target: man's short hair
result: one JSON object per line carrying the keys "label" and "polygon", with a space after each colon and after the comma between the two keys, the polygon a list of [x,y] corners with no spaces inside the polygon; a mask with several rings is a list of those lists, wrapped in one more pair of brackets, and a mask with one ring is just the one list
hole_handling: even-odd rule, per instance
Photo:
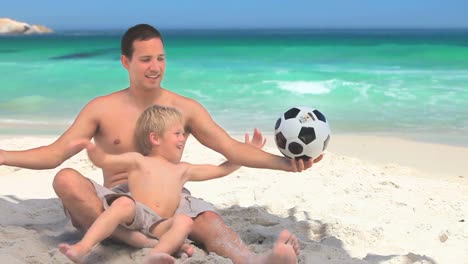
{"label": "man's short hair", "polygon": [[163,41],[162,35],[157,29],[150,25],[146,24],[139,24],[130,28],[126,31],[122,37],[121,42],[121,54],[125,56],[130,59],[131,59],[134,51],[133,44],[136,40],[147,40],[155,38],[159,38]]}
{"label": "man's short hair", "polygon": [[184,122],[183,115],[176,108],[157,105],[152,105],[154,106],[149,107],[142,113],[137,121],[136,126],[134,138],[138,151],[139,152],[144,155],[148,155],[152,148],[152,144],[149,137],[150,133],[154,133],[158,136],[162,136],[166,130],[168,125],[175,121]]}

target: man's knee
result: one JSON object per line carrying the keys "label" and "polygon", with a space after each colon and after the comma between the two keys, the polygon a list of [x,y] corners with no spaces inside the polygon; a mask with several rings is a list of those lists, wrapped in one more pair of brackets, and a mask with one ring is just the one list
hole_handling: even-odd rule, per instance
{"label": "man's knee", "polygon": [[76,184],[73,183],[77,180],[76,179],[79,174],[77,171],[70,168],[64,168],[66,169],[61,169],[56,175],[54,178],[53,183],[53,187],[57,194],[60,195],[60,193],[68,192],[74,188],[70,188]]}
{"label": "man's knee", "polygon": [[53,188],[58,196],[62,201],[70,199],[74,199],[90,195],[90,191],[94,191],[92,184],[83,176],[77,171],[70,168],[66,168],[59,171],[54,178],[53,183]]}
{"label": "man's knee", "polygon": [[54,178],[53,183],[53,187],[57,195],[62,202],[64,207],[72,222],[73,226],[80,230],[84,231],[91,226],[91,225],[97,217],[102,211],[102,205],[91,182],[77,171],[69,168],[66,168],[59,171]]}

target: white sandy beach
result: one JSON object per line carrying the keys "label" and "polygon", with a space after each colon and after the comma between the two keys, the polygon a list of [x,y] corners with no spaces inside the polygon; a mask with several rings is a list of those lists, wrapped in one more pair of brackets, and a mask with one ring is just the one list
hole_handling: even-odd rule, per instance
{"label": "white sandy beach", "polygon": [[[299,238],[301,248],[300,263],[368,263],[403,264],[414,263],[461,264],[468,263],[468,148],[410,141],[395,138],[349,135],[337,135],[332,138],[330,148],[322,161],[303,173],[291,173],[259,169],[243,168],[224,178],[207,182],[191,183],[187,185],[193,195],[213,203],[228,224],[241,235],[242,239],[256,252],[263,252],[270,248],[280,230],[288,229]],[[60,168],[71,167],[102,183],[100,172],[88,161],[86,153],[82,152],[56,169],[39,171],[0,166],[0,263],[68,263],[67,259],[58,251],[57,246],[60,242],[75,242],[82,236],[72,228],[63,214],[61,205],[52,188],[53,177]],[[99,245],[87,259],[87,263],[140,263],[148,249],[139,250],[107,242]],[[183,160],[194,163],[220,163],[225,159],[218,154],[205,148],[191,138],[187,144]],[[23,136],[7,137],[0,137],[0,148],[10,150],[24,149],[51,143],[56,137]],[[231,261],[212,253],[208,255],[202,250],[197,248],[194,256],[176,263],[231,263]],[[279,154],[271,137],[265,151]]]}

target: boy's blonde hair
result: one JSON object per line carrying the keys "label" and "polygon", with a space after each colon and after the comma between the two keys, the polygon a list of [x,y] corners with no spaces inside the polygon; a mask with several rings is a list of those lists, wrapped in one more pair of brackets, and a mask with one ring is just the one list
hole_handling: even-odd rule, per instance
{"label": "boy's blonde hair", "polygon": [[162,136],[166,129],[167,125],[175,121],[183,122],[183,115],[175,108],[156,105],[147,108],[140,116],[136,124],[135,134],[134,137],[135,143],[139,152],[144,155],[148,155],[152,149],[152,144],[148,135],[153,132],[158,136]]}

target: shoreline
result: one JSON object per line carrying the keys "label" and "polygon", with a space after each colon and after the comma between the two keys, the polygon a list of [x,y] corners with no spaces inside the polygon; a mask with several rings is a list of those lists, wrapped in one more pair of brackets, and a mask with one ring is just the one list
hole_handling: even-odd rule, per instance
{"label": "shoreline", "polygon": [[[324,154],[330,153],[359,159],[374,164],[386,166],[401,166],[410,168],[414,170],[422,177],[431,178],[441,178],[446,180],[450,180],[463,182],[463,179],[468,179],[468,162],[465,161],[468,156],[468,147],[423,141],[421,141],[389,135],[382,135],[360,134],[355,134],[340,134],[336,135],[332,134],[330,143]],[[266,135],[267,141],[266,147],[273,153],[281,155],[276,149],[273,135]],[[243,141],[243,135],[232,136],[240,141]]]}
{"label": "shoreline", "polygon": [[[442,178],[449,180],[461,181],[468,178],[468,162],[465,161],[468,156],[468,147],[461,145],[455,145],[432,142],[403,137],[399,137],[395,135],[379,135],[356,133],[351,134],[333,134],[329,146],[325,153],[330,152],[334,154],[342,155],[381,165],[386,165],[393,166],[397,165],[414,169],[424,177],[435,178]],[[46,144],[53,142],[60,135],[38,134],[19,134],[15,135],[0,135],[0,141],[8,139],[26,141],[31,140],[32,145],[23,145],[27,148],[40,146],[34,143],[38,139]],[[272,134],[266,134],[267,142],[265,151],[279,155],[283,155],[277,149]],[[231,134],[231,136],[239,141],[244,142],[244,134]],[[192,141],[196,141],[193,136],[190,136],[187,146]],[[12,150],[23,150],[22,149],[10,149]]]}

